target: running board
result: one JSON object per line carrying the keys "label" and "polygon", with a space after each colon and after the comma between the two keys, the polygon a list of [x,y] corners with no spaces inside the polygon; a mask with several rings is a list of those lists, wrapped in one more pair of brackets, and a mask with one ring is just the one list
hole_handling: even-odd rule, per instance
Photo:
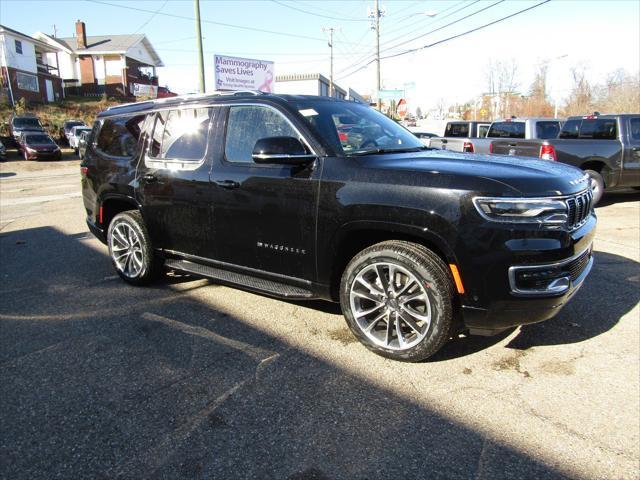
{"label": "running board", "polygon": [[281,298],[296,299],[310,299],[314,297],[311,291],[306,289],[270,280],[259,278],[245,274],[234,272],[192,262],[186,260],[172,259],[165,260],[165,266],[169,268],[213,279],[229,285],[235,286]]}

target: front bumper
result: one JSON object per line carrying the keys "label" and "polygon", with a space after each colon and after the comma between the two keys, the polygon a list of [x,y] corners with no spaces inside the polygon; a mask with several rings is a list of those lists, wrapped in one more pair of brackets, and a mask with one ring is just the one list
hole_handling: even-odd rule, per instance
{"label": "front bumper", "polygon": [[61,160],[61,153],[59,150],[52,152],[43,152],[39,151],[34,153],[27,152],[27,156],[28,160]]}

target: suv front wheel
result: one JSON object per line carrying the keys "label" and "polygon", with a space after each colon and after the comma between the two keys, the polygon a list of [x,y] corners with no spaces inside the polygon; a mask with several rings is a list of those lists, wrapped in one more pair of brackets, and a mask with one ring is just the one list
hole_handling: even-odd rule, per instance
{"label": "suv front wheel", "polygon": [[117,214],[110,223],[107,236],[110,258],[119,276],[129,283],[136,285],[145,284],[155,277],[160,268],[159,261],[154,254],[151,242],[140,211],[132,210]]}
{"label": "suv front wheel", "polygon": [[414,362],[424,360],[438,351],[452,336],[454,327],[453,314],[454,289],[445,264],[436,254],[419,244],[401,241],[387,241],[372,246],[362,251],[351,260],[342,276],[340,298],[343,312],[350,328],[354,334],[367,348],[380,355],[397,360]]}

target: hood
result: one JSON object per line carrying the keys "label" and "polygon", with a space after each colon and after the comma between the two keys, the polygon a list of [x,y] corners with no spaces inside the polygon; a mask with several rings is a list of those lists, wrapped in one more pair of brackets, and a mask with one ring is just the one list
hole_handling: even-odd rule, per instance
{"label": "hood", "polygon": [[431,150],[417,153],[374,155],[359,158],[366,162],[365,166],[383,169],[401,170],[409,172],[423,172],[442,178],[442,182],[453,188],[464,188],[468,185],[474,185],[471,189],[485,189],[487,194],[505,196],[552,196],[569,195],[583,191],[589,186],[588,176],[580,169],[553,161],[533,159],[529,157],[505,156],[459,153],[437,150]]}

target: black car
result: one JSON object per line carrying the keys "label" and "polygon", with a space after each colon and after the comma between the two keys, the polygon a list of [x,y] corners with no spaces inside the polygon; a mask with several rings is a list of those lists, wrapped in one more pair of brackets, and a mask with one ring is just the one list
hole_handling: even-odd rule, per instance
{"label": "black car", "polygon": [[29,115],[15,115],[11,117],[9,124],[11,135],[16,144],[19,144],[20,136],[24,133],[44,133],[44,128],[37,117]]}
{"label": "black car", "polygon": [[[596,224],[588,175],[575,168],[557,163],[427,150],[413,134],[366,105],[322,97],[246,93],[186,97],[114,107],[99,114],[82,163],[84,203],[89,229],[107,245],[114,268],[125,281],[136,285],[148,282],[165,267],[211,278],[219,282],[281,298],[298,299],[317,298],[339,302],[353,334],[373,352],[399,360],[416,361],[429,357],[457,332],[488,335],[511,327],[552,318],[576,292],[592,267],[592,245]],[[346,120],[358,122],[345,132]]]}

